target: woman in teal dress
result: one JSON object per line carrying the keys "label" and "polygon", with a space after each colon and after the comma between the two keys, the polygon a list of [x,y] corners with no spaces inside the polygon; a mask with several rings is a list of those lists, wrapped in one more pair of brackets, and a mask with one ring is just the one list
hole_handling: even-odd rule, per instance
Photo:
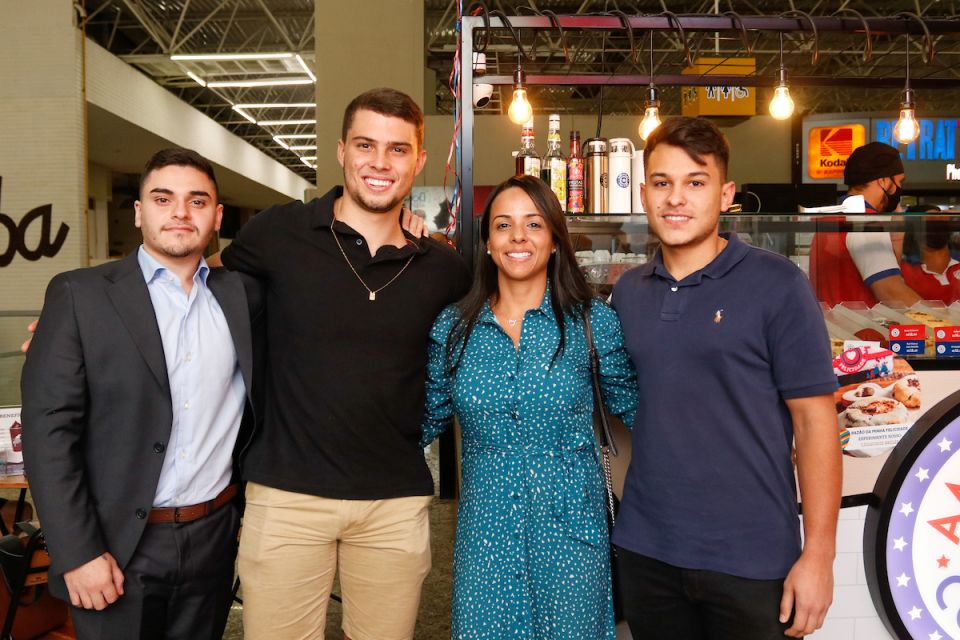
{"label": "woman in teal dress", "polygon": [[636,375],[625,348],[617,315],[595,297],[577,264],[558,200],[545,182],[529,177],[513,177],[494,189],[481,220],[481,237],[486,247],[471,292],[459,303],[442,311],[431,332],[423,445],[435,439],[458,416],[462,438],[462,483],[454,557],[452,638],[475,640],[499,639],[606,640],[615,638],[604,487],[592,425],[593,395],[582,315],[588,308],[600,363],[601,383],[608,409],[632,425],[637,396]]}

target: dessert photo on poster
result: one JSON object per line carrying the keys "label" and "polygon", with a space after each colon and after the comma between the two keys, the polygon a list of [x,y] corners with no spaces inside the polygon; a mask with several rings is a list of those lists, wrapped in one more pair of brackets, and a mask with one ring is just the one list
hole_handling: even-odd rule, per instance
{"label": "dessert photo on poster", "polygon": [[840,386],[835,395],[841,443],[845,454],[856,457],[872,457],[886,452],[893,448],[923,411],[921,381],[909,363],[877,343],[862,343],[846,350],[834,359],[834,367]]}

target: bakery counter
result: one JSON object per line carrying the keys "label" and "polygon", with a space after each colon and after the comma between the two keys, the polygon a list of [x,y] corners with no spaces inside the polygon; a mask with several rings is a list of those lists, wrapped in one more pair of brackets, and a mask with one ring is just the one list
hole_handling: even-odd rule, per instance
{"label": "bakery counter", "polygon": [[[880,304],[848,301],[843,297],[824,306],[824,314],[834,354],[839,354],[847,343],[854,341],[874,341],[909,359],[960,359],[960,215],[949,213],[890,216],[869,215],[725,214],[720,217],[720,231],[735,231],[745,242],[786,256],[810,277],[814,273],[814,288],[824,299],[848,290],[848,286],[839,287],[843,277],[851,279],[852,262],[845,276],[818,262],[823,252],[814,251],[814,263],[811,269],[811,248],[840,249],[851,236],[868,251],[889,250],[893,269],[900,265],[904,278],[926,278],[931,285],[920,290],[925,300],[910,307],[890,303]],[[607,295],[624,272],[646,262],[658,249],[658,240],[650,230],[646,215],[568,216],[567,221],[578,261],[589,281],[601,295]],[[934,232],[939,233],[942,246],[937,250],[946,267],[942,273],[930,273],[931,252],[927,244]],[[850,292],[855,293],[863,287],[859,280],[851,283]],[[933,368],[949,368],[953,366],[940,364]]]}
{"label": "bakery counter", "polygon": [[[922,259],[925,234],[932,229],[947,230],[946,245],[953,274],[944,299],[924,300],[911,306],[844,301],[821,305],[830,340],[839,384],[836,400],[838,434],[844,447],[844,507],[868,504],[881,469],[902,437],[939,401],[960,389],[960,263],[960,217],[954,213],[895,216],[862,215],[726,214],[720,217],[721,231],[734,231],[746,242],[785,256],[810,276],[811,249],[819,234],[858,234],[869,243],[874,233],[878,242],[896,247],[903,269],[924,269],[915,261]],[[578,261],[587,277],[601,295],[607,295],[624,272],[651,259],[658,247],[658,239],[649,229],[646,215],[596,216],[583,215],[567,218]],[[830,272],[820,269],[819,278],[831,278]]]}
{"label": "bakery counter", "polygon": [[[735,231],[746,243],[781,254],[793,262],[809,276],[814,272],[819,290],[842,278],[825,264],[811,270],[811,251],[816,239],[831,239],[820,248],[836,246],[843,252],[850,234],[870,251],[886,242],[906,278],[930,280],[921,297],[927,299],[938,299],[947,306],[960,299],[960,216],[953,211],[937,214],[885,216],[859,214],[725,214],[720,217],[720,231]],[[658,239],[649,229],[646,215],[594,215],[568,216],[567,221],[577,258],[592,283],[602,292],[609,290],[625,270],[644,262],[657,251]],[[938,249],[947,270],[937,275],[931,274],[923,261],[932,255],[925,244],[935,234],[946,244]],[[846,299],[830,300],[832,306]]]}
{"label": "bakery counter", "polygon": [[912,360],[933,359],[948,359],[960,357],[960,301],[953,302],[949,306],[940,300],[925,300],[908,307],[891,303],[870,306],[861,302],[845,302],[832,307],[822,305],[825,321],[831,341],[831,348],[835,356],[856,341],[867,341],[879,343],[883,348],[888,348],[895,354]]}

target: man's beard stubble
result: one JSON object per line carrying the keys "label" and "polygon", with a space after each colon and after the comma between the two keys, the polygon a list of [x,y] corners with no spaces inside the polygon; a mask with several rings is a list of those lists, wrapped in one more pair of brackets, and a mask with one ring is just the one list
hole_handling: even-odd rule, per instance
{"label": "man's beard stubble", "polygon": [[359,197],[358,200],[359,204],[366,210],[372,213],[376,213],[381,214],[388,213],[395,209],[397,206],[402,204],[405,198],[401,199],[395,199],[390,201],[384,205],[379,205],[374,203],[363,197]]}

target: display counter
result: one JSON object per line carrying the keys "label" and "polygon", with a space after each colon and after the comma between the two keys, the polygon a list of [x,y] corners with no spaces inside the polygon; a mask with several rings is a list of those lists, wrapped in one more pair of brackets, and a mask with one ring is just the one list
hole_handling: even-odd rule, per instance
{"label": "display counter", "polygon": [[[821,215],[777,214],[725,214],[720,216],[720,231],[735,231],[747,243],[785,255],[809,276],[813,270],[820,279],[836,287],[815,283],[818,290],[843,287],[828,265],[812,265],[811,251],[817,237],[845,240],[848,233],[867,241],[867,250],[878,251],[881,247],[868,241],[887,238],[896,257],[911,274],[917,271],[926,275],[921,263],[925,253],[925,240],[935,232],[948,235],[948,244],[940,250],[945,255],[952,254],[952,260],[960,260],[960,212],[945,212],[938,214],[916,214],[892,216],[871,214]],[[646,215],[584,215],[566,217],[578,259],[590,280],[601,291],[609,290],[625,269],[644,262],[656,251],[657,239],[649,230]],[[955,268],[944,276],[949,280],[942,290],[935,290],[947,307],[960,299],[960,279]],[[861,302],[852,288],[850,298],[830,299],[820,296],[831,308],[842,302]],[[870,307],[882,300],[869,300]]]}
{"label": "display counter", "polygon": [[[850,300],[820,301],[841,389],[837,392],[838,432],[845,448],[844,507],[867,504],[880,470],[900,438],[931,406],[960,388],[960,290],[960,231],[960,215],[954,212],[935,214],[888,216],[869,215],[727,214],[720,216],[720,232],[733,231],[750,244],[782,254],[809,275],[813,270],[821,281],[814,289],[832,292],[844,291],[843,282],[824,282],[845,275],[831,264],[811,265],[811,247],[824,245],[824,238],[841,245],[851,235],[870,251],[892,250],[905,269],[926,272],[921,259],[931,253],[924,243],[931,230],[947,235],[946,245],[938,250],[947,255],[942,298],[906,304],[897,300],[864,299],[859,281],[850,287]],[[648,227],[646,215],[585,215],[566,218],[578,260],[588,279],[602,295],[609,294],[618,278],[627,270],[651,259],[659,243]],[[866,354],[847,350],[864,345],[875,345],[870,357],[886,355],[886,359],[854,363]]]}
{"label": "display counter", "polygon": [[[835,395],[838,435],[844,450],[843,508],[838,529],[834,602],[823,629],[814,636],[826,640],[862,638],[960,637],[957,614],[960,603],[960,514],[960,478],[954,473],[959,467],[960,433],[955,437],[960,404],[960,215],[950,213],[901,216],[854,215],[740,214],[720,216],[720,231],[733,231],[750,244],[782,254],[820,281],[810,283],[816,292],[830,292],[819,297],[840,386]],[[657,238],[649,231],[645,215],[567,217],[580,266],[600,294],[607,295],[625,271],[649,260],[657,250]],[[860,282],[851,282],[849,298],[832,299],[852,276],[834,265],[810,264],[819,259],[812,247],[845,247],[848,235],[873,251],[892,250],[902,273],[922,276],[939,285],[926,288],[920,301],[868,299]],[[926,243],[932,231],[938,236],[941,276],[922,261],[935,253]],[[926,449],[937,453],[936,467],[919,458]],[[930,491],[933,498],[911,498],[907,491]]]}

